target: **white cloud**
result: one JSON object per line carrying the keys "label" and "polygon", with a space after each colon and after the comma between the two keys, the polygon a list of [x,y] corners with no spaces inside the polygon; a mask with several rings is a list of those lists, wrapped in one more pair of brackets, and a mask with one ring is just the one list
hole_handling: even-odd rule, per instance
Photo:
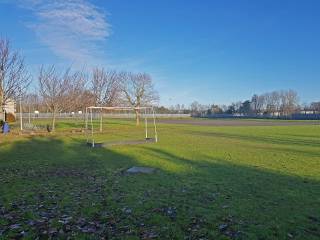
{"label": "white cloud", "polygon": [[36,34],[40,41],[51,49],[54,54],[58,56],[76,63],[84,63],[97,62],[96,58],[99,58],[99,46],[110,35],[111,27],[106,18],[106,13],[91,3],[85,0],[23,0],[19,2],[19,6],[30,10],[36,19],[31,24],[29,21],[28,25]]}

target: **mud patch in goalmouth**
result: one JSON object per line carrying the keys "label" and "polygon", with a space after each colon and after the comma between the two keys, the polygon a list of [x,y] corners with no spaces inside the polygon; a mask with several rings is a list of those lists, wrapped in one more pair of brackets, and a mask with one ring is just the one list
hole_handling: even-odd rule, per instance
{"label": "mud patch in goalmouth", "polygon": [[156,169],[155,168],[145,167],[139,167],[135,166],[130,168],[125,172],[132,174],[139,174],[137,173],[150,174],[155,173]]}

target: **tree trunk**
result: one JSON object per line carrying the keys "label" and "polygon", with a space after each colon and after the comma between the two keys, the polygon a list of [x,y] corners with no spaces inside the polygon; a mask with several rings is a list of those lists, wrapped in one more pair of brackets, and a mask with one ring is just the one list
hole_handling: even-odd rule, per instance
{"label": "tree trunk", "polygon": [[135,111],[136,119],[136,126],[139,126],[140,124],[140,115],[139,110],[136,109]]}
{"label": "tree trunk", "polygon": [[[3,120],[2,118],[2,120],[5,121],[5,113],[3,108],[4,106],[4,101],[3,103],[4,99],[4,96],[2,88],[2,87],[0,84],[0,117],[2,113]],[[1,120],[1,116],[0,119]],[[1,84],[1,82],[0,83]]]}
{"label": "tree trunk", "polygon": [[56,117],[56,113],[54,109],[53,113],[52,124],[52,131],[55,131],[55,125]]}
{"label": "tree trunk", "polygon": [[103,114],[101,109],[100,116],[100,131],[101,133],[103,129],[102,126]]}

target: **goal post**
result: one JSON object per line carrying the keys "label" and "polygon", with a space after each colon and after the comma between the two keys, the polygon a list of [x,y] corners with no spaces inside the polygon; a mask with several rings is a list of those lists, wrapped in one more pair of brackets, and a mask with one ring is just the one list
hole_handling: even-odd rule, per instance
{"label": "goal post", "polygon": [[[140,115],[142,112],[142,117],[144,117],[145,125],[144,123],[145,133],[145,137],[144,142],[158,142],[158,137],[156,121],[156,117],[154,107],[147,106],[137,107],[125,107],[121,106],[117,107],[107,107],[91,106],[86,108],[85,113],[85,129],[87,141],[87,144],[94,147],[98,144],[95,140],[94,129],[94,119],[99,120],[99,132],[102,133],[103,123],[103,111],[116,112],[130,112],[136,113],[138,110]],[[148,116],[152,118],[154,138],[149,138],[149,131]],[[99,143],[99,145],[103,145],[103,143]],[[127,114],[126,117],[130,117]]]}

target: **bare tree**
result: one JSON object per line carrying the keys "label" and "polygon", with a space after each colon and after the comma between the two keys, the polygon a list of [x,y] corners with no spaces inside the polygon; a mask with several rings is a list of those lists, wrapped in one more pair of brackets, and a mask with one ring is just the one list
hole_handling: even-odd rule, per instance
{"label": "bare tree", "polygon": [[315,113],[320,113],[320,101],[318,102],[312,102],[310,105],[311,110]]}
{"label": "bare tree", "polygon": [[95,97],[93,93],[88,89],[84,89],[84,90],[82,94],[81,106],[84,111],[86,107],[90,106],[94,106],[95,104]]}
{"label": "bare tree", "polygon": [[103,68],[95,68],[93,71],[93,76],[91,81],[92,91],[93,94],[95,98],[95,104],[99,106],[110,106],[114,105],[116,101],[119,94],[119,81],[118,77],[117,72],[113,70],[107,71]]}
{"label": "bare tree", "polygon": [[[35,92],[33,93],[28,93],[23,96],[24,101],[23,102],[22,108],[22,112],[28,112],[30,113],[35,110],[39,110],[40,102],[39,96]],[[21,110],[17,111],[20,112],[20,111]]]}
{"label": "bare tree", "polygon": [[135,108],[136,121],[136,125],[139,125],[140,121],[140,112],[138,108],[144,105],[150,105],[158,101],[159,97],[157,92],[155,91],[151,76],[145,73],[140,73],[136,74],[125,72],[119,73],[120,81],[120,88],[123,96],[123,100],[130,105]]}
{"label": "bare tree", "polygon": [[88,81],[87,75],[82,71],[78,71],[72,72],[70,67],[62,74],[57,72],[54,66],[52,66],[46,69],[43,67],[41,68],[39,76],[39,86],[40,94],[43,100],[50,112],[52,112],[52,130],[55,130],[55,124],[56,116],[58,112],[64,111],[68,112],[78,110],[83,110],[90,102],[92,105],[92,95],[86,88]]}
{"label": "bare tree", "polygon": [[237,113],[241,114],[241,110],[242,102],[241,101],[236,101],[238,102],[232,103],[233,107],[234,105],[235,113]]}
{"label": "bare tree", "polygon": [[[274,91],[272,92],[271,93],[271,98],[272,104],[274,108],[274,111],[277,112],[278,116],[281,112],[281,92],[279,91]],[[273,114],[274,116],[274,113]]]}
{"label": "bare tree", "polygon": [[257,115],[262,112],[265,104],[265,99],[264,95],[260,95],[254,94],[251,100],[252,110],[254,113],[255,114]]}
{"label": "bare tree", "polygon": [[68,112],[78,110],[84,110],[84,109],[87,105],[86,106],[87,100],[84,98],[88,97],[86,88],[88,81],[87,75],[82,71],[76,71],[72,73],[70,72],[72,71],[67,71],[65,75],[63,76],[67,79],[64,79],[64,83],[68,85],[64,86],[66,89],[66,93],[64,99],[64,103],[63,110]]}
{"label": "bare tree", "polygon": [[278,91],[274,91],[270,93],[266,93],[262,96],[264,96],[265,104],[265,110],[267,114],[272,114],[273,116],[277,113],[278,114],[280,110],[280,104],[281,106],[280,99],[280,95]]}
{"label": "bare tree", "polygon": [[27,71],[25,66],[24,59],[17,51],[11,51],[9,41],[4,39],[0,39],[0,112],[3,112],[3,107],[9,99],[17,99],[21,98],[24,93],[30,82],[30,76]]}
{"label": "bare tree", "polygon": [[281,103],[281,110],[283,115],[289,115],[295,112],[298,106],[298,93],[292,90],[288,90],[286,91],[281,91],[280,95]]}
{"label": "bare tree", "polygon": [[311,105],[305,102],[303,102],[299,107],[300,110],[304,112],[304,114],[308,114],[306,113],[311,110]]}
{"label": "bare tree", "polygon": [[262,96],[264,99],[265,111],[269,114],[275,115],[276,112],[278,116],[281,115],[285,115],[285,116],[289,115],[293,113],[297,110],[299,104],[298,101],[298,95],[295,91],[291,90],[286,90],[288,91],[274,91],[270,93],[266,93]]}
{"label": "bare tree", "polygon": [[197,101],[193,101],[190,105],[191,114],[196,116],[197,115],[201,112],[200,111],[201,107],[199,102]]}
{"label": "bare tree", "polygon": [[61,76],[57,71],[54,66],[49,67],[46,69],[42,66],[40,70],[39,76],[38,81],[39,79],[39,92],[50,112],[52,112],[52,130],[55,131],[55,126],[56,116],[58,112],[62,110],[65,105],[66,95],[68,91],[69,81],[70,80],[69,75],[69,69]]}

